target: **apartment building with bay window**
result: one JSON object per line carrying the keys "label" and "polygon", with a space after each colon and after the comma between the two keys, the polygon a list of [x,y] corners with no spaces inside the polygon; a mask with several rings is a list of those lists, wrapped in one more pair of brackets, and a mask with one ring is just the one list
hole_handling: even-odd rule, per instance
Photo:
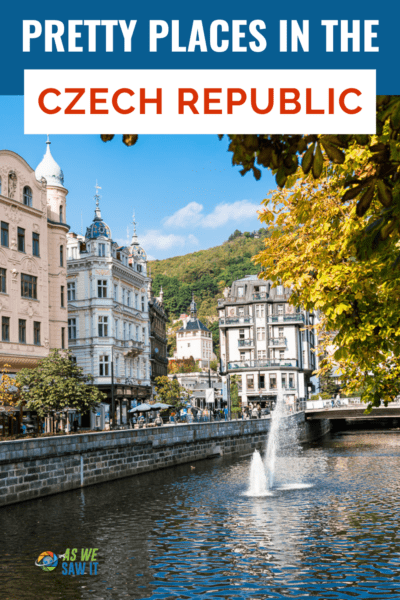
{"label": "apartment building with bay window", "polygon": [[273,289],[272,282],[261,280],[255,275],[250,275],[233,283],[231,288],[226,288],[223,299],[218,300],[221,357],[223,370],[237,382],[243,406],[255,402],[267,407],[279,398],[283,398],[287,404],[293,404],[296,400],[305,399],[308,395],[312,374],[316,367],[314,315],[306,311],[300,310],[289,304],[290,290],[279,285]]}
{"label": "apartment building with bay window", "polygon": [[114,377],[114,392],[117,422],[126,423],[127,413],[133,401],[143,401],[151,397],[150,329],[148,296],[147,257],[137,238],[135,229],[130,246],[122,247],[111,239],[111,230],[102,218],[99,203],[99,197],[96,190],[96,206],[94,220],[86,230],[86,236],[68,233],[67,252],[68,278],[67,283],[68,323],[68,339],[69,347],[79,366],[94,377],[94,382],[111,400],[112,368]]}
{"label": "apartment building with bay window", "polygon": [[0,364],[0,368],[8,364],[12,373],[26,367],[33,367],[54,348],[67,348],[67,309],[64,297],[66,286],[66,268],[65,255],[68,226],[66,222],[66,197],[68,192],[64,185],[63,172],[52,156],[48,139],[46,153],[37,168],[33,170],[21,156],[9,150],[0,150]]}

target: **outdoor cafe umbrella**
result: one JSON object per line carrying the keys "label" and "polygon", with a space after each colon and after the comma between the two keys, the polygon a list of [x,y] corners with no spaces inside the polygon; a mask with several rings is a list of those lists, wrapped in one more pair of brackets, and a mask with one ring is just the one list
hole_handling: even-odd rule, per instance
{"label": "outdoor cafe umbrella", "polygon": [[151,405],[151,407],[152,410],[161,410],[169,408],[172,408],[172,405],[166,404],[161,402],[157,402]]}
{"label": "outdoor cafe umbrella", "polygon": [[152,405],[145,403],[143,403],[129,410],[129,412],[147,412],[154,409]]}

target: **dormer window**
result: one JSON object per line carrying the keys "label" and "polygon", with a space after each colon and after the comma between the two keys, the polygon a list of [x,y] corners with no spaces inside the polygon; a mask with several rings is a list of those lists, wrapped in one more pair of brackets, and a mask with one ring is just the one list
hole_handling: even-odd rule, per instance
{"label": "dormer window", "polygon": [[279,296],[283,295],[284,291],[284,289],[282,285],[278,285],[277,288],[277,295],[279,295]]}
{"label": "dormer window", "polygon": [[23,201],[26,206],[32,207],[32,191],[30,187],[29,186],[25,186],[23,189]]}

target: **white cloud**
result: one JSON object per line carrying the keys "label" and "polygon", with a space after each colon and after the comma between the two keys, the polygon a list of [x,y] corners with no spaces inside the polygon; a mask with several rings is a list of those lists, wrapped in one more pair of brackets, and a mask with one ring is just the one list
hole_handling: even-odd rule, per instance
{"label": "white cloud", "polygon": [[203,217],[201,222],[201,226],[207,228],[216,228],[224,225],[230,222],[240,222],[246,219],[255,218],[257,217],[257,210],[260,210],[260,205],[252,203],[247,200],[243,200],[230,203],[223,203],[216,206],[213,212]]}
{"label": "white cloud", "polygon": [[189,228],[194,226],[200,226],[206,228],[216,228],[224,225],[230,222],[240,222],[244,220],[257,217],[257,211],[260,210],[260,205],[251,202],[247,200],[242,200],[231,203],[222,203],[216,206],[212,212],[207,215],[203,214],[204,206],[196,202],[191,202],[184,207],[178,210],[164,221],[164,227],[173,228]]}
{"label": "white cloud", "polygon": [[193,224],[194,220],[196,223],[203,209],[203,205],[196,202],[190,202],[189,204],[175,212],[172,216],[168,217],[164,222],[164,227],[182,228],[194,225]]}
{"label": "white cloud", "polygon": [[181,247],[185,245],[186,240],[186,236],[182,236],[173,234],[164,234],[157,230],[149,230],[144,234],[139,236],[139,241],[142,247],[147,250],[148,249],[165,250],[174,247]]}

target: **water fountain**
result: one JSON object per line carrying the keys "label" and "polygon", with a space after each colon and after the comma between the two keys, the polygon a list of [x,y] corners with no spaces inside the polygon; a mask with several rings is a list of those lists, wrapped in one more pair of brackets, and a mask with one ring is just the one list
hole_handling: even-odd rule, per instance
{"label": "water fountain", "polygon": [[260,453],[256,449],[253,454],[250,471],[250,483],[248,491],[246,493],[247,496],[257,497],[269,495],[264,465]]}
{"label": "water fountain", "polygon": [[285,408],[283,398],[278,396],[274,410],[272,412],[270,430],[268,436],[265,461],[265,465],[268,475],[268,487],[270,491],[273,488],[275,479],[275,469],[277,453],[280,443],[280,438],[282,434],[282,427],[285,417]]}

